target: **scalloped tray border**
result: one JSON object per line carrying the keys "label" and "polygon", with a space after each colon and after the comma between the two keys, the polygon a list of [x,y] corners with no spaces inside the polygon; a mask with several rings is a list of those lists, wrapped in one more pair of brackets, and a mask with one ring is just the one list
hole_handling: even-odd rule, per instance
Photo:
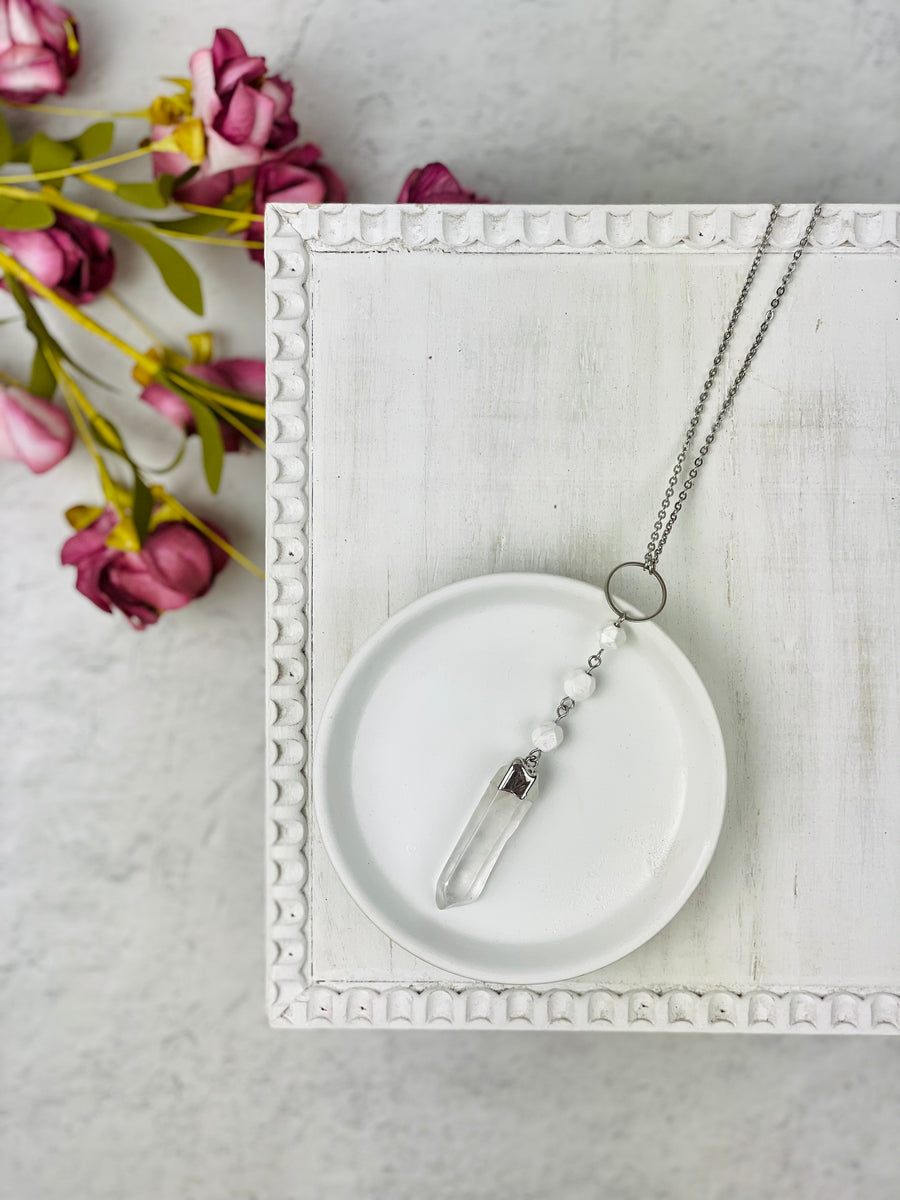
{"label": "scalloped tray border", "polygon": [[[311,253],[388,248],[427,250],[496,250],[701,251],[713,246],[744,250],[757,244],[769,212],[769,205],[595,207],[268,205],[266,218],[267,402],[267,748],[269,759],[266,794],[267,864],[268,1013],[272,1027],[589,1029],[900,1033],[900,995],[893,992],[717,991],[700,994],[689,990],[615,992],[608,989],[488,987],[478,984],[406,987],[383,983],[319,986],[307,976],[307,871],[306,615],[306,418],[309,297],[305,286]],[[811,249],[859,252],[900,247],[900,206],[825,206]],[[782,251],[795,245],[806,223],[809,205],[789,206],[775,228],[771,248]]]}

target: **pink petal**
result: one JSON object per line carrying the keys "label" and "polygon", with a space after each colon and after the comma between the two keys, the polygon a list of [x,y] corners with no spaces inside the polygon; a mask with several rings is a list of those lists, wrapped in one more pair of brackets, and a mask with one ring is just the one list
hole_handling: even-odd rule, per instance
{"label": "pink petal", "polygon": [[0,40],[31,45],[41,45],[42,39],[37,26],[35,9],[31,0],[8,0],[0,9]]}
{"label": "pink petal", "polygon": [[214,365],[218,379],[214,381],[231,390],[241,392],[260,401],[265,400],[265,364],[263,360],[243,358],[219,359]]}
{"label": "pink petal", "polygon": [[246,50],[241,39],[233,30],[226,28],[218,28],[215,32],[214,40],[212,48],[209,52],[216,71],[219,71],[226,62],[235,57],[246,57]]}
{"label": "pink petal", "polygon": [[274,116],[274,100],[242,82],[234,89],[225,111],[219,114],[214,123],[215,130],[230,143],[240,146],[247,144],[261,148],[265,145],[272,127]]}
{"label": "pink petal", "polygon": [[179,609],[208,590],[213,578],[212,562],[207,541],[198,532],[179,522],[166,522],[151,533],[141,551],[126,553],[109,568],[108,578],[117,595],[165,611]]}
{"label": "pink petal", "polygon": [[217,70],[216,85],[219,96],[223,98],[237,87],[240,82],[251,86],[258,83],[264,75],[265,69],[265,59],[261,57],[245,57],[241,59],[233,59]]}
{"label": "pink petal", "polygon": [[182,523],[168,522],[159,526],[148,538],[142,553],[151,564],[159,579],[173,589],[185,594],[190,598],[197,598],[209,590],[213,577],[210,543],[200,532]]}
{"label": "pink petal", "polygon": [[206,159],[201,170],[201,175],[214,175],[221,172],[241,169],[254,166],[261,160],[262,154],[261,146],[250,143],[234,144],[213,128],[207,128]]}
{"label": "pink petal", "polygon": [[434,161],[419,169],[414,169],[405,180],[397,201],[401,203],[488,203],[486,199],[478,197],[476,193],[463,187],[444,164]]}
{"label": "pink petal", "polygon": [[[200,171],[185,183],[176,188],[173,194],[175,199],[181,203],[190,203],[212,207],[217,207],[240,181],[239,171],[223,171],[207,174],[204,170],[205,164]],[[252,167],[247,167],[245,173],[252,173]]]}
{"label": "pink petal", "polygon": [[74,436],[71,424],[67,415],[47,400],[33,395],[16,386],[0,390],[0,458],[23,462],[33,473],[44,473],[59,463],[71,450]]}
{"label": "pink petal", "polygon": [[105,594],[105,574],[109,566],[121,552],[106,547],[106,550],[85,559],[77,565],[76,589],[98,607],[109,614],[113,611],[111,603]]}
{"label": "pink petal", "polygon": [[34,103],[49,93],[60,94],[65,91],[65,78],[61,70],[57,55],[50,49],[42,46],[12,45],[0,54],[0,97],[17,103]]}
{"label": "pink petal", "polygon": [[52,231],[42,230],[0,230],[0,242],[4,243],[22,265],[40,280],[47,287],[55,287],[65,275],[67,260],[65,249],[52,235]]}
{"label": "pink petal", "polygon": [[154,409],[164,418],[187,434],[194,432],[195,428],[194,418],[188,405],[182,398],[159,383],[152,383],[143,389],[139,397]]}
{"label": "pink petal", "polygon": [[[118,521],[118,516],[112,508],[108,507],[92,524],[73,534],[64,544],[61,551],[61,564],[66,565],[78,565],[93,556],[104,553],[109,549],[105,544],[106,538]],[[110,553],[119,553],[111,550]]]}
{"label": "pink petal", "polygon": [[157,607],[136,596],[129,590],[130,580],[126,560],[138,556],[127,553],[119,552],[100,572],[98,586],[105,599],[125,615],[134,628],[142,630],[158,621],[160,613]]}
{"label": "pink petal", "polygon": [[319,163],[316,168],[326,185],[325,201],[331,203],[344,203],[347,199],[347,190],[344,182],[334,169],[323,163]]}
{"label": "pink petal", "polygon": [[69,44],[69,33],[68,26],[73,26],[75,33],[75,40],[77,44],[77,24],[70,12],[46,0],[41,0],[40,6],[34,9],[33,16],[40,42],[52,48],[56,52],[65,68],[67,76],[73,74],[78,65],[78,50],[73,54]]}
{"label": "pink petal", "polygon": [[210,50],[203,49],[195,52],[190,59],[190,67],[193,89],[192,94],[193,114],[201,119],[207,129],[221,110],[221,102],[217,94],[213,56]]}
{"label": "pink petal", "polygon": [[290,113],[290,107],[293,101],[294,88],[291,84],[277,76],[270,76],[263,81],[260,91],[272,99],[275,105],[272,129],[266,144],[267,149],[277,150],[289,145],[298,135],[300,129]]}

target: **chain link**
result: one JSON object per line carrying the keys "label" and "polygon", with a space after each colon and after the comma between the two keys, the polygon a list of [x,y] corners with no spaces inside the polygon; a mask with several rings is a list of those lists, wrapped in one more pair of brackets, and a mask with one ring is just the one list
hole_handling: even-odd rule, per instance
{"label": "chain link", "polygon": [[688,426],[685,439],[677,457],[644,555],[643,564],[647,572],[655,569],[666,542],[725,416],[731,407],[742,382],[774,317],[822,209],[822,204],[817,204],[758,330],[750,349],[726,393],[725,398],[689,470],[673,506],[672,500],[713,384],[749,292],[780,211],[780,205],[774,205],[763,236],[723,336]]}

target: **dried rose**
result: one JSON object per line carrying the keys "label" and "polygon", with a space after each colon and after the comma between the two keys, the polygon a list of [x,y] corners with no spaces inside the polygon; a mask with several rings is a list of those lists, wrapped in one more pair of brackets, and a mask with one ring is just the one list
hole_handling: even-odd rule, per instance
{"label": "dried rose", "polygon": [[[263,360],[235,358],[204,364],[189,364],[184,370],[202,380],[263,402],[265,398],[265,365]],[[192,412],[182,397],[158,383],[151,383],[141,392],[141,398],[165,418],[188,434],[196,433],[196,426]],[[246,439],[229,423],[220,421],[225,452],[237,451],[247,444]]]}
{"label": "dried rose", "polygon": [[72,303],[79,305],[92,301],[111,283],[115,269],[115,258],[107,231],[75,217],[58,212],[54,226],[40,230],[9,230],[0,228],[0,243],[5,244],[18,261],[44,284]]}
{"label": "dried rose", "polygon": [[479,196],[474,192],[464,188],[444,164],[433,161],[422,168],[415,168],[407,177],[397,199],[397,203],[491,203],[487,198]]}
{"label": "dried rose", "polygon": [[137,630],[157,622],[161,613],[181,608],[208,592],[214,579],[228,561],[228,555],[191,526],[181,521],[163,521],[150,532],[140,551],[126,551],[107,545],[107,539],[118,523],[118,514],[108,507],[92,523],[81,529],[65,542],[61,552],[62,565],[74,565],[77,570],[76,588],[102,610],[109,612],[119,608]]}
{"label": "dried rose", "polygon": [[[240,183],[250,178],[256,165],[267,155],[282,149],[297,136],[298,128],[289,111],[293,98],[293,86],[278,76],[266,74],[266,63],[264,57],[248,55],[240,38],[230,29],[217,29],[212,48],[195,51],[190,61],[194,116],[202,121],[206,137],[206,156],[195,176],[175,190],[176,200],[215,206]],[[154,172],[180,175],[192,165],[186,156],[170,152],[153,154]],[[152,131],[155,141],[171,132],[172,126],[156,125]]]}
{"label": "dried rose", "polygon": [[79,48],[76,23],[71,13],[48,0],[0,0],[0,98],[10,102],[33,103],[50,93],[63,94],[67,89],[67,80],[76,72],[79,62]]}
{"label": "dried rose", "polygon": [[[254,211],[260,213],[267,202],[313,203],[344,202],[347,196],[346,187],[338,174],[320,159],[322,151],[316,144],[308,143],[288,150],[278,157],[266,161],[258,168],[255,182]],[[263,240],[263,224],[255,221],[248,227],[244,236],[248,240]],[[256,262],[263,263],[263,252],[257,248],[247,251]]]}
{"label": "dried rose", "polygon": [[69,454],[73,443],[73,429],[68,415],[50,402],[16,386],[0,386],[0,458],[24,463],[32,472],[38,474],[48,471]]}

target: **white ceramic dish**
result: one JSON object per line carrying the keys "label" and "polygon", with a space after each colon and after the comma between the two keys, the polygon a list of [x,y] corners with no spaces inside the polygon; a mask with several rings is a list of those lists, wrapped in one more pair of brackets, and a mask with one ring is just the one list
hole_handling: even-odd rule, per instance
{"label": "white ceramic dish", "polygon": [[573,978],[621,958],[656,934],[686,902],[710,862],[721,825],[727,791],[723,739],[711,701],[689,660],[654,623],[627,625],[628,644],[603,658],[596,694],[565,719],[566,741],[541,763],[541,798],[510,842],[478,902],[442,911],[435,904],[435,880],[475,804],[500,764],[527,750],[529,729],[552,716],[567,670],[582,663],[593,648],[592,633],[610,619],[602,590],[564,577],[526,573],[482,576],[445,587],[407,606],[378,631],[346,667],[317,723],[312,765],[314,803],[324,842],[342,880],[361,909],[394,940],[426,961],[470,978],[513,984]]}

